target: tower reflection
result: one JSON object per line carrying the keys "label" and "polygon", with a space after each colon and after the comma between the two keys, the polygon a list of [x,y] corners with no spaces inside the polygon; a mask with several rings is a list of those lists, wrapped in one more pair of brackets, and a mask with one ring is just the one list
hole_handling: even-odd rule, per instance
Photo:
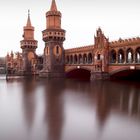
{"label": "tower reflection", "polygon": [[48,127],[48,133],[47,140],[61,140],[62,130],[64,122],[64,111],[62,93],[63,95],[64,85],[63,80],[60,81],[59,79],[57,80],[58,79],[52,80],[54,79],[47,81],[46,82],[46,86],[45,101],[46,105],[44,106],[46,107],[45,112],[45,120]]}
{"label": "tower reflection", "polygon": [[25,117],[28,134],[32,129],[35,117],[36,106],[35,95],[36,83],[36,79],[32,77],[33,78],[27,78],[23,79],[22,85],[23,91],[22,89],[23,93],[22,96],[23,94],[22,100],[23,98],[23,112]]}

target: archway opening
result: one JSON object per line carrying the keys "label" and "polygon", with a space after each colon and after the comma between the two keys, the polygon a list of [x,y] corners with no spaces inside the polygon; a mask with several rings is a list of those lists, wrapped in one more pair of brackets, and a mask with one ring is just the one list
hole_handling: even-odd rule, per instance
{"label": "archway opening", "polygon": [[135,59],[136,57],[136,63],[140,63],[140,48],[139,46],[136,50]]}
{"label": "archway opening", "polygon": [[122,80],[135,81],[140,81],[140,70],[124,70],[119,72],[118,72],[112,75],[111,75],[110,79],[111,77],[111,80]]}
{"label": "archway opening", "polygon": [[110,63],[116,63],[116,59],[117,61],[116,56],[116,51],[114,50],[113,49],[110,53]]}
{"label": "archway opening", "polygon": [[79,80],[89,81],[90,79],[90,71],[85,69],[80,69],[82,68],[78,69],[75,69],[66,73],[66,77],[70,79],[74,79]]}
{"label": "archway opening", "polygon": [[125,59],[124,61],[124,52],[121,48],[118,52],[118,63],[124,63]]}
{"label": "archway opening", "polygon": [[126,62],[129,63],[133,63],[133,51],[130,47],[126,52],[127,56],[126,57]]}

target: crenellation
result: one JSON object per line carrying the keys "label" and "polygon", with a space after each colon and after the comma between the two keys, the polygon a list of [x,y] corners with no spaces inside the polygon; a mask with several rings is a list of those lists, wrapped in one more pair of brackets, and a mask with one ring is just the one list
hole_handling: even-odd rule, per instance
{"label": "crenellation", "polygon": [[116,41],[109,42],[109,46],[111,47],[115,47],[128,46],[138,44],[140,43],[140,37],[135,37],[135,38],[121,39],[123,40],[118,39],[120,40]]}

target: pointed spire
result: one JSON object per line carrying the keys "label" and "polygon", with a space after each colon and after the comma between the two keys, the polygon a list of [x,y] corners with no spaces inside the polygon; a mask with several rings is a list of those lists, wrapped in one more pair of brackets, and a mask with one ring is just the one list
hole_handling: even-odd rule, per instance
{"label": "pointed spire", "polygon": [[32,25],[31,26],[30,14],[30,10],[28,10],[28,17],[26,26],[31,27]]}
{"label": "pointed spire", "polygon": [[55,0],[52,0],[51,8],[50,11],[57,11],[57,8]]}

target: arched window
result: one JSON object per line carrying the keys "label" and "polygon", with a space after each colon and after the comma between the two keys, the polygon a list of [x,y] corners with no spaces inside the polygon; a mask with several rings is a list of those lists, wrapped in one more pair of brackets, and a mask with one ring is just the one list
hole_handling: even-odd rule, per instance
{"label": "arched window", "polygon": [[56,54],[59,54],[59,46],[56,46]]}
{"label": "arched window", "polygon": [[97,54],[97,60],[100,60],[101,59],[101,55],[99,54]]}

